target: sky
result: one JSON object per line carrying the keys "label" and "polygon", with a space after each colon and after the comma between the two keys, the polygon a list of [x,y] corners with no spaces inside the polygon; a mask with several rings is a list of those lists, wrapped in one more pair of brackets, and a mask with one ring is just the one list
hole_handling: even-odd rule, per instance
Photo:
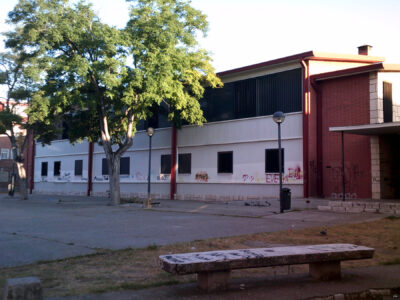
{"label": "sky", "polygon": [[[311,50],[324,52],[350,54],[357,54],[357,46],[368,44],[373,46],[371,55],[386,57],[386,63],[400,63],[400,0],[394,0],[216,0],[192,0],[192,5],[207,15],[209,23],[209,32],[206,38],[200,38],[201,46],[210,52],[216,71],[223,71]],[[123,0],[92,0],[95,10],[103,21],[111,25],[123,28],[128,18],[128,4]],[[7,28],[4,22],[7,16],[7,12],[11,10],[17,2],[16,0],[0,0],[0,32],[4,32]],[[0,40],[0,52],[3,48],[3,42]]]}

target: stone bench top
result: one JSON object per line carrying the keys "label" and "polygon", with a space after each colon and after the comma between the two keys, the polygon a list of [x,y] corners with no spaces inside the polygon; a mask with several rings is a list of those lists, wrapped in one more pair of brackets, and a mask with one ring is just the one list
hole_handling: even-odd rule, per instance
{"label": "stone bench top", "polygon": [[324,244],[320,245],[291,246],[283,247],[261,248],[250,249],[228,250],[176,254],[166,255],[161,255],[159,259],[161,266],[165,271],[176,274],[185,274],[247,268],[265,267],[287,265],[349,260],[372,258],[374,252],[373,248],[349,244]]}

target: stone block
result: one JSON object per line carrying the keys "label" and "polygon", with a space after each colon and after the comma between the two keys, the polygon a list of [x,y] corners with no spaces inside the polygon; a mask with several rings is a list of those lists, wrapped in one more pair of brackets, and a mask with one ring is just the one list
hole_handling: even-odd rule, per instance
{"label": "stone block", "polygon": [[396,211],[394,209],[386,208],[380,208],[379,211],[380,213],[387,214],[395,214]]}
{"label": "stone block", "polygon": [[365,208],[368,209],[379,209],[380,206],[378,202],[369,202],[371,203],[366,203],[366,204]]}
{"label": "stone block", "polygon": [[341,277],[341,270],[340,261],[330,261],[332,262],[311,263],[309,265],[309,270],[310,276],[314,278],[315,279],[321,280],[325,280],[340,279]]}
{"label": "stone block", "polygon": [[335,294],[334,296],[334,300],[345,300],[345,295],[343,294]]}
{"label": "stone block", "polygon": [[392,210],[397,208],[397,204],[395,203],[381,203],[380,206],[381,209],[390,209]]}
{"label": "stone block", "polygon": [[341,201],[329,201],[328,204],[329,206],[334,207],[341,207],[343,202]]}
{"label": "stone block", "polygon": [[389,289],[370,289],[369,291],[372,297],[373,296],[390,296],[391,294],[391,290]]}
{"label": "stone block", "polygon": [[229,269],[225,271],[205,272],[200,272],[197,277],[198,281],[198,287],[203,290],[209,292],[215,291],[218,290],[226,290],[228,287],[231,273]]}
{"label": "stone block", "polygon": [[43,300],[43,293],[41,284],[40,280],[36,277],[25,277],[23,278],[17,278],[7,279],[5,287],[3,293],[3,300],[15,300],[19,299],[28,300]]}
{"label": "stone block", "polygon": [[362,213],[364,210],[364,208],[360,207],[347,207],[346,210],[346,212],[355,213]]}
{"label": "stone block", "polygon": [[346,208],[344,207],[332,207],[332,211],[337,212],[345,212]]}
{"label": "stone block", "polygon": [[353,207],[356,208],[360,208],[364,209],[366,207],[366,203],[364,202],[353,202]]}
{"label": "stone block", "polygon": [[400,210],[396,210],[395,213],[396,215],[400,215]]}
{"label": "stone block", "polygon": [[377,213],[378,211],[378,209],[376,208],[366,208],[365,207],[364,212],[373,213]]}
{"label": "stone block", "polygon": [[347,207],[345,208],[349,207],[353,207],[353,202],[349,201],[343,201],[342,206],[343,207]]}
{"label": "stone block", "polygon": [[318,210],[323,211],[331,211],[332,209],[332,207],[330,206],[318,206]]}

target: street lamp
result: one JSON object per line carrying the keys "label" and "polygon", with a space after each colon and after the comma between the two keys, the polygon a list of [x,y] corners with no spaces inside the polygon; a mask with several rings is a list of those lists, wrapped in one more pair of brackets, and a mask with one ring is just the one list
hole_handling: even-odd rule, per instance
{"label": "street lamp", "polygon": [[282,161],[281,142],[281,123],[283,123],[285,119],[285,115],[282,111],[278,111],[273,114],[273,118],[274,122],[278,124],[278,145],[279,151],[278,149],[278,154],[279,160],[278,158],[279,164],[279,190],[280,208],[280,212],[283,213],[283,209],[284,205],[283,206],[282,183]]}
{"label": "street lamp", "polygon": [[152,141],[152,137],[154,133],[154,129],[152,127],[148,127],[146,131],[146,132],[149,137],[149,155],[148,174],[148,184],[147,191],[148,189],[147,197],[147,201],[144,202],[143,205],[146,208],[151,208],[152,206],[151,202],[150,183],[151,165],[151,159]]}

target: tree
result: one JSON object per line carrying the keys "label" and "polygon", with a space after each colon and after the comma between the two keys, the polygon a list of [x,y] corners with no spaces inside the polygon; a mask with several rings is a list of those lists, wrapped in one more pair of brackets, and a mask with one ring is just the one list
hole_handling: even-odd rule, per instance
{"label": "tree", "polygon": [[17,171],[21,196],[22,199],[27,199],[27,195],[26,172],[24,164],[24,156],[28,137],[25,130],[23,134],[24,129],[27,129],[26,119],[21,116],[21,111],[18,111],[22,104],[27,104],[30,96],[30,87],[32,82],[29,78],[29,68],[27,68],[27,61],[28,57],[20,53],[8,52],[10,53],[0,53],[0,85],[6,86],[7,94],[3,101],[4,106],[0,113],[0,134],[6,134],[10,141],[12,153],[13,164],[17,166]]}
{"label": "tree", "polygon": [[95,14],[89,4],[82,2],[72,5],[66,0],[20,0],[14,9],[9,14],[9,21],[15,25],[15,30],[7,34],[7,46],[23,51],[37,58],[35,62],[44,72],[42,76],[43,82],[39,92],[34,95],[29,111],[31,121],[36,123],[45,122],[46,126],[54,124],[56,120],[66,122],[71,143],[84,138],[94,142],[100,141],[104,149],[108,164],[111,201],[117,205],[120,201],[119,173],[121,155],[131,146],[138,121],[148,118],[151,114],[152,107],[160,105],[163,101],[168,104],[170,120],[182,119],[194,124],[202,124],[204,119],[198,100],[202,97],[205,85],[215,87],[221,84],[210,63],[210,58],[205,50],[199,49],[195,36],[200,32],[205,33],[207,29],[206,17],[200,12],[191,7],[186,0],[143,0],[131,1],[130,19],[125,28],[120,29],[104,24]]}

